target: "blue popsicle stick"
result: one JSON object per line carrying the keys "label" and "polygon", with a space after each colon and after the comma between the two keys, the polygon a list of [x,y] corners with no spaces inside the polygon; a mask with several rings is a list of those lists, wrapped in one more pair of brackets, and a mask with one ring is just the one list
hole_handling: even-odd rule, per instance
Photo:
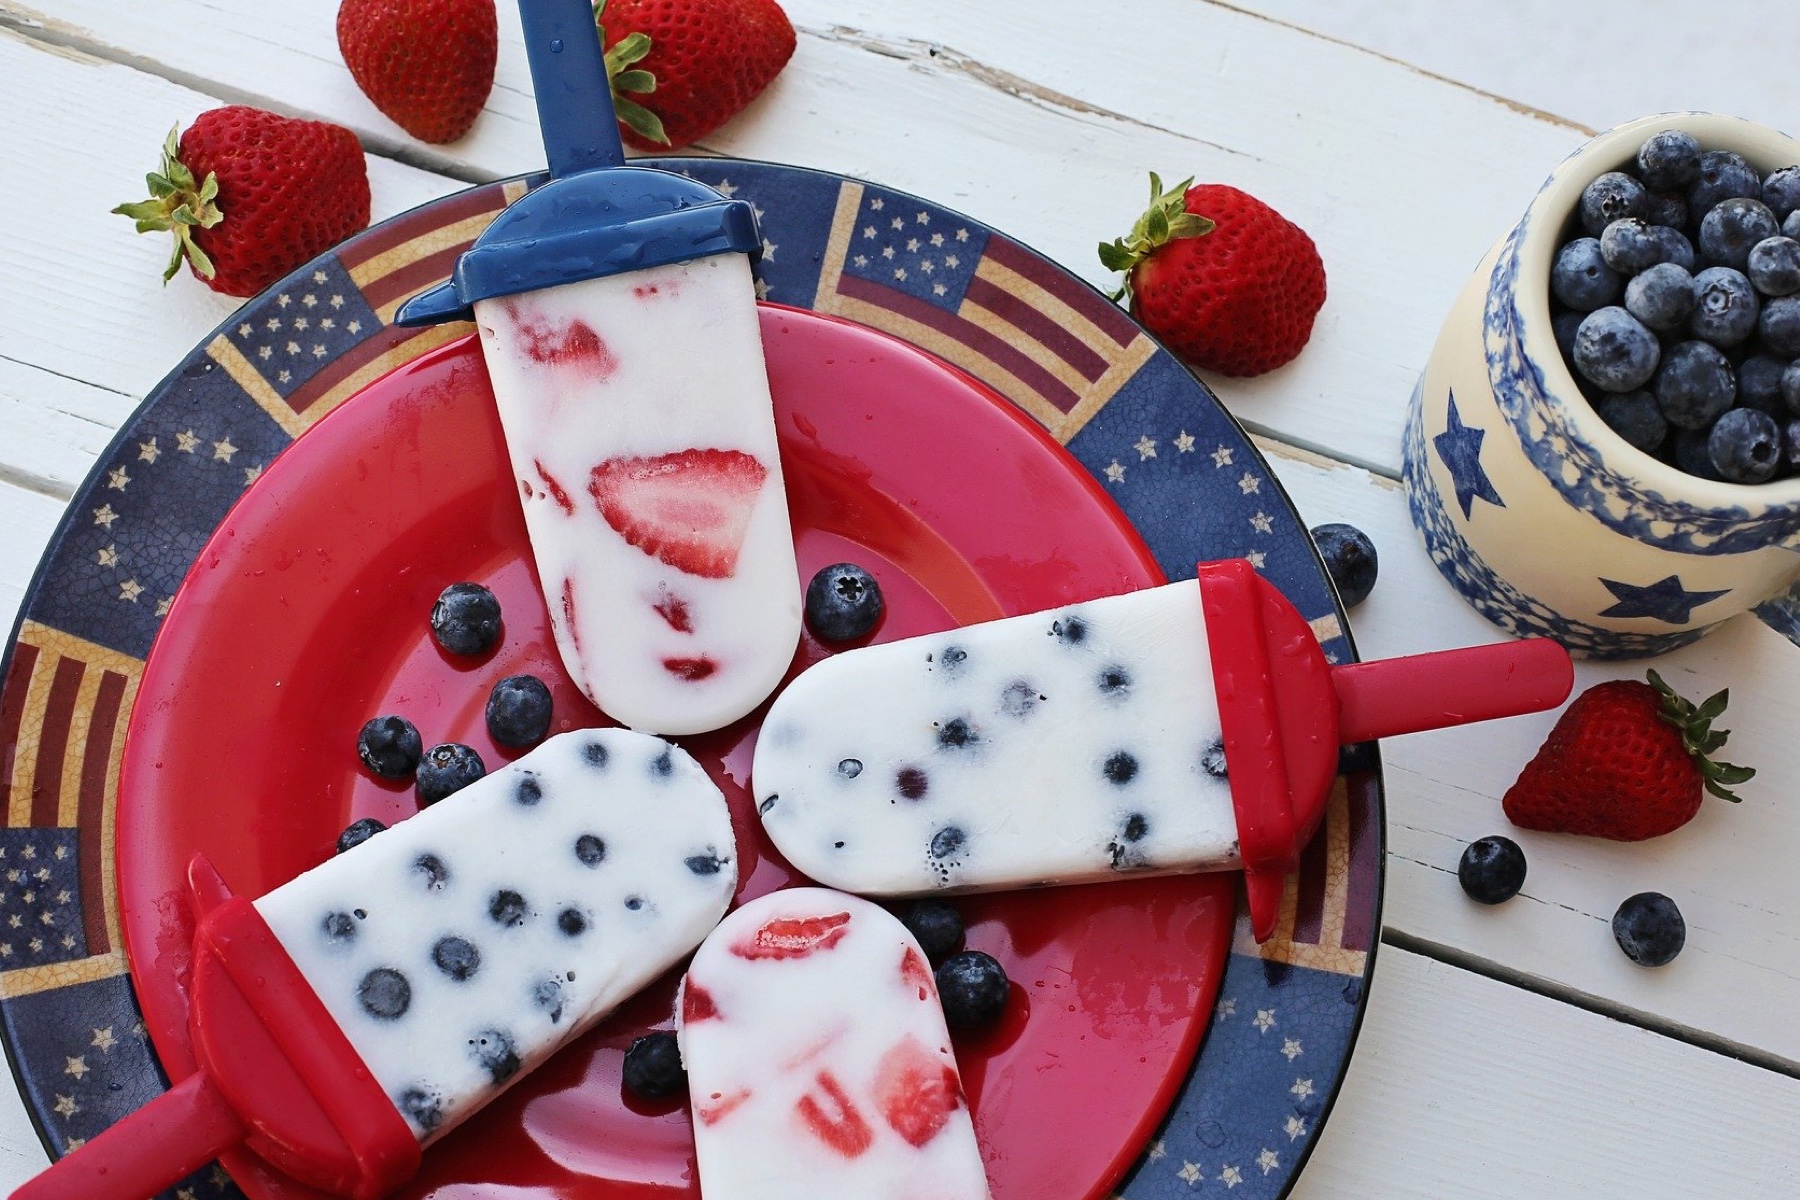
{"label": "blue popsicle stick", "polygon": [[524,36],[542,135],[551,174],[555,179],[590,169],[622,166],[624,155],[591,0],[520,0]]}

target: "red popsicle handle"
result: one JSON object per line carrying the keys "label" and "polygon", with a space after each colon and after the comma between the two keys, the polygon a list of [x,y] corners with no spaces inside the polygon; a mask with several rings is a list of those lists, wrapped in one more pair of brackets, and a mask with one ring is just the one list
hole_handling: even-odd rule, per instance
{"label": "red popsicle handle", "polygon": [[125,1200],[151,1196],[182,1179],[243,1140],[247,1131],[237,1114],[203,1071],[191,1076],[115,1124],[14,1191],[11,1200]]}
{"label": "red popsicle handle", "polygon": [[1531,639],[1332,667],[1330,676],[1340,704],[1338,740],[1346,744],[1545,710],[1561,703],[1573,690],[1573,666],[1567,651],[1549,639]]}

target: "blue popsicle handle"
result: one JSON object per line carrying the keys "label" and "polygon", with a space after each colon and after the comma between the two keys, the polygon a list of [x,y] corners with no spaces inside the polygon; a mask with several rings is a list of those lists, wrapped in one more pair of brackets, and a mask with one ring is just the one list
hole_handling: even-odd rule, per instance
{"label": "blue popsicle handle", "polygon": [[520,0],[523,31],[542,134],[551,175],[557,179],[584,170],[623,165],[624,155],[591,0]]}

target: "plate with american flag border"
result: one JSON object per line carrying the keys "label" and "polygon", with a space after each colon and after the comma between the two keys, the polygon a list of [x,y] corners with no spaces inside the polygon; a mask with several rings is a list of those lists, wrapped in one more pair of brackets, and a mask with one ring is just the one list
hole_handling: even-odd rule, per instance
{"label": "plate with american flag border", "polygon": [[[0,778],[7,814],[0,836],[0,1030],[24,1099],[53,1157],[68,1152],[167,1087],[145,1030],[121,942],[113,843],[121,754],[146,655],[180,583],[235,501],[284,447],[369,383],[468,331],[459,325],[409,331],[391,324],[402,301],[447,277],[456,257],[499,211],[542,177],[478,186],[363,232],[253,299],[185,359],[142,403],[75,496],[28,591],[0,673]],[[1336,599],[1304,527],[1257,451],[1204,385],[1109,300],[1070,273],[992,228],[910,195],[828,173],[734,159],[640,160],[684,173],[756,205],[764,239],[756,280],[760,298],[850,320],[915,345],[975,377],[1039,424],[1107,491],[1170,579],[1189,578],[1200,560],[1245,556],[1295,603],[1334,662],[1355,656]],[[1242,912],[1206,1035],[1168,1115],[1116,1190],[1131,1200],[1215,1192],[1255,1200],[1286,1196],[1318,1136],[1345,1073],[1361,1019],[1379,926],[1383,837],[1379,765],[1372,752],[1346,764],[1321,829],[1288,887],[1276,936],[1257,946]],[[171,1191],[182,1200],[238,1193],[223,1171],[209,1167]]]}

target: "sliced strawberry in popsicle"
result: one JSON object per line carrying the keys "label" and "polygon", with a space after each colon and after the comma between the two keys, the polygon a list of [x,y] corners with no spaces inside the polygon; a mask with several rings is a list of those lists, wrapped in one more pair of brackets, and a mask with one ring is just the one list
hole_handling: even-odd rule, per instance
{"label": "sliced strawberry in popsicle", "polygon": [[619,457],[595,466],[588,487],[607,523],[632,545],[685,572],[707,578],[726,578],[733,575],[754,504],[769,472],[755,457],[737,450],[693,449],[651,457]]}

